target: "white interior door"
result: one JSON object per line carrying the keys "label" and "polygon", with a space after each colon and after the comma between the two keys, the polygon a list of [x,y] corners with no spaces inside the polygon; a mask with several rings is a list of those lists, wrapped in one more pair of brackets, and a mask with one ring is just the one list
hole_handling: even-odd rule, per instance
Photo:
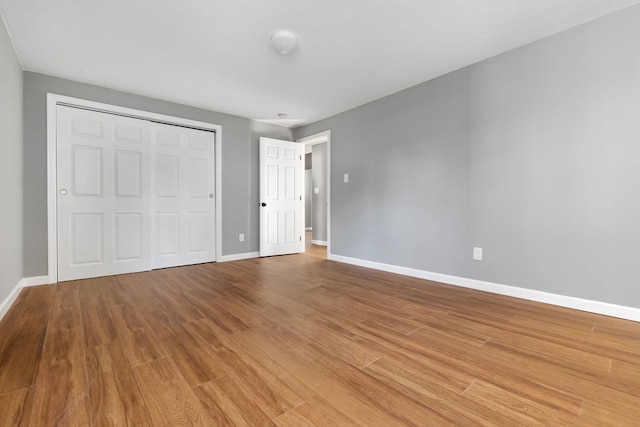
{"label": "white interior door", "polygon": [[61,281],[146,270],[150,269],[150,201],[148,189],[150,173],[150,135],[146,122],[130,118],[62,106],[57,106],[57,174],[58,280]]}
{"label": "white interior door", "polygon": [[304,231],[303,202],[303,162],[302,158],[303,148],[302,144],[260,137],[260,256],[266,256],[299,253],[304,251],[304,241],[302,236]]}
{"label": "white interior door", "polygon": [[215,241],[214,237],[215,215],[214,184],[214,153],[215,133],[162,124],[152,123],[152,146],[154,157],[152,162],[153,238],[153,247],[152,268],[159,268],[215,261]]}

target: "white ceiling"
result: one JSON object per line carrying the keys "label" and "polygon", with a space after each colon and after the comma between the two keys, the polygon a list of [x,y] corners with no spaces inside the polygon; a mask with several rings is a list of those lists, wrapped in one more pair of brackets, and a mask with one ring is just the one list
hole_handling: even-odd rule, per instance
{"label": "white ceiling", "polygon": [[[0,0],[0,9],[24,69],[147,96],[293,127],[325,118],[495,55],[640,2],[636,0],[411,0],[280,0]],[[291,29],[299,35],[300,47],[290,56],[280,55],[269,46],[269,36],[276,29]],[[281,111],[290,117],[284,121],[277,118]]]}

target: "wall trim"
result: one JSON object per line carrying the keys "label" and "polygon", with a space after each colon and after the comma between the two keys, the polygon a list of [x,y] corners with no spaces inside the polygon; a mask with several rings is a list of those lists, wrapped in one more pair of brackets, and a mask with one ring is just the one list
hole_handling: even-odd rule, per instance
{"label": "wall trim", "polygon": [[12,290],[4,301],[0,302],[0,321],[3,318],[17,298],[20,292],[24,286],[24,279],[22,279]]}
{"label": "wall trim", "polygon": [[47,93],[47,204],[48,238],[48,283],[56,283],[58,275],[57,265],[57,163],[56,159],[57,153],[56,131],[57,133],[56,105],[61,104],[92,109],[108,113],[116,113],[146,120],[151,120],[174,125],[182,125],[215,132],[214,154],[215,170],[214,190],[215,200],[215,253],[216,261],[220,261],[222,250],[222,129],[220,125],[179,117],[166,115],[98,102],[51,93]]}
{"label": "wall trim", "polygon": [[597,301],[589,300],[518,287],[432,272],[399,266],[371,261],[332,254],[328,254],[326,259],[330,260],[403,275],[473,289],[544,303],[599,314],[640,322],[640,309]]}
{"label": "wall trim", "polygon": [[24,287],[41,285],[48,284],[49,284],[48,280],[49,276],[45,275],[43,276],[37,276],[24,278],[22,281]]}
{"label": "wall trim", "polygon": [[[327,246],[327,251],[330,252],[331,244],[331,130],[326,130],[297,140],[296,142],[307,145],[312,145],[322,143],[326,143],[327,151],[327,183],[326,181],[327,189],[327,222],[326,226],[327,232],[327,241],[325,246]],[[304,211],[305,207],[303,203],[303,209],[302,216],[305,217],[305,213]],[[301,188],[305,189],[304,184]]]}
{"label": "wall trim", "polygon": [[328,245],[327,241],[315,240],[311,240],[311,244],[315,245],[326,246]]}
{"label": "wall trim", "polygon": [[235,261],[254,258],[258,258],[260,255],[260,253],[256,251],[257,252],[251,252],[243,253],[228,255],[221,256],[218,262],[224,262]]}
{"label": "wall trim", "polygon": [[4,301],[0,302],[0,321],[9,310],[19,295],[21,291],[24,287],[40,285],[48,283],[48,276],[39,276],[26,278],[21,279],[18,283],[13,289]]}

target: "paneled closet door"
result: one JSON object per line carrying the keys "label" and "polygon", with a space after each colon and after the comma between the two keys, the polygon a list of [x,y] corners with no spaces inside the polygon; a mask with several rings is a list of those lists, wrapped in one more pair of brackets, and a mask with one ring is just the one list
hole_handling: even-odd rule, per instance
{"label": "paneled closet door", "polygon": [[63,106],[57,106],[57,170],[58,280],[62,281],[148,270],[151,266],[150,165],[150,130],[148,122],[141,120]]}
{"label": "paneled closet door", "polygon": [[152,268],[159,268],[215,261],[215,237],[214,154],[215,133],[164,124],[152,123],[152,237],[153,254],[152,259]]}

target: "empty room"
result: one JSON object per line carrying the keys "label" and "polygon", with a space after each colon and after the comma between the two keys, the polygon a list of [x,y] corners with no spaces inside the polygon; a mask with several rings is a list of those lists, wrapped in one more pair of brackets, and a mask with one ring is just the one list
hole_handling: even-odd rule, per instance
{"label": "empty room", "polygon": [[581,426],[640,426],[640,0],[0,0],[0,426]]}

